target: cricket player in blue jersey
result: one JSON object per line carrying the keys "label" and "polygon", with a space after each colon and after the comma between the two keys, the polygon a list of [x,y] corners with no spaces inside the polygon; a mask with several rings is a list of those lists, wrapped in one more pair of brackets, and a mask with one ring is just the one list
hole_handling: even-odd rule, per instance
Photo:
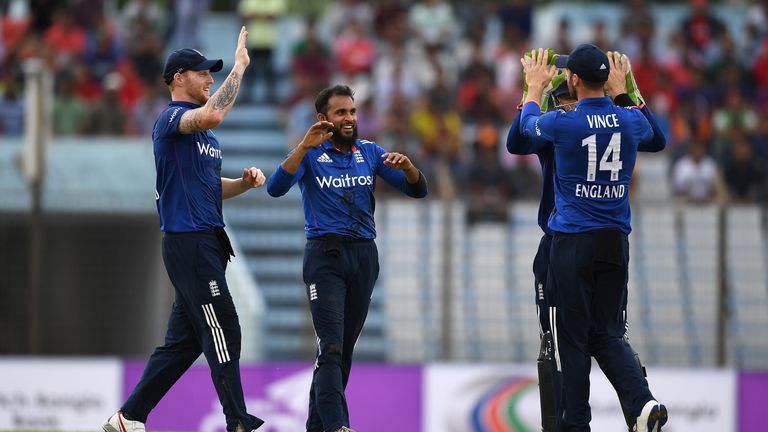
{"label": "cricket player in blue jersey", "polygon": [[[646,117],[639,109],[618,107],[604,94],[604,85],[608,78],[611,64],[606,54],[594,45],[577,46],[568,56],[558,56],[555,65],[549,65],[542,49],[532,51],[531,63],[521,59],[528,83],[528,96],[521,113],[521,134],[531,139],[553,142],[555,207],[547,223],[553,234],[550,252],[549,275],[555,298],[553,337],[556,357],[561,364],[564,398],[559,431],[588,431],[591,418],[589,403],[589,374],[593,355],[619,395],[620,400],[637,417],[635,429],[640,432],[659,431],[667,420],[667,408],[655,400],[631,348],[624,338],[626,321],[624,311],[627,295],[629,248],[627,236],[631,230],[629,188],[639,145],[653,140],[654,132]],[[566,68],[566,78],[570,92],[579,101],[572,111],[554,111],[541,115],[540,108],[542,93],[556,73],[556,66]]]}
{"label": "cricket player in blue jersey", "polygon": [[[554,313],[556,305],[555,296],[548,281],[549,257],[553,232],[548,226],[548,218],[554,208],[554,155],[552,142],[523,136],[520,130],[520,114],[514,120],[508,134],[506,145],[509,153],[523,155],[536,154],[541,165],[542,173],[542,193],[538,215],[538,223],[543,232],[533,264],[536,308],[540,324],[541,346],[538,361],[538,368],[542,422],[542,432],[555,432],[562,413],[561,375],[554,351],[553,328],[556,328],[554,321]],[[619,107],[639,106],[654,131],[653,141],[646,143],[639,143],[638,151],[655,152],[662,150],[666,144],[666,140],[655,118],[645,104],[637,88],[626,56],[616,53],[608,52],[610,75],[604,86],[605,92]],[[567,83],[563,76],[556,76],[551,81],[552,92],[549,107],[570,111],[575,107],[577,100],[571,96]],[[626,423],[630,432],[635,428],[636,419],[622,403]],[[637,356],[637,367],[642,368]],[[626,310],[626,302],[622,308]],[[544,98],[548,97],[545,91]]]}
{"label": "cricket player in blue jersey", "polygon": [[283,195],[297,182],[302,193],[307,241],[304,254],[303,277],[318,345],[310,396],[307,432],[336,432],[351,431],[347,404],[344,392],[349,379],[354,348],[366,318],[374,285],[379,273],[378,253],[374,240],[376,236],[374,217],[374,190],[377,175],[410,197],[421,198],[427,196],[427,184],[424,176],[405,155],[386,151],[373,142],[358,139],[356,112],[352,90],[343,84],[321,90],[315,101],[317,123],[310,127],[303,139],[268,180],[267,192],[276,198]]}
{"label": "cricket player in blue jersey", "polygon": [[263,172],[254,167],[244,169],[241,179],[231,179],[220,176],[222,161],[220,145],[211,129],[219,125],[232,108],[239,89],[243,73],[250,61],[245,44],[247,32],[244,26],[240,32],[232,71],[215,94],[209,97],[209,89],[213,82],[211,72],[221,71],[223,60],[210,60],[194,49],[181,49],[169,54],[163,76],[170,90],[172,100],[156,121],[153,132],[153,143],[157,175],[155,196],[160,219],[160,228],[163,232],[162,253],[165,266],[174,288],[175,294],[164,345],[156,348],[150,357],[140,380],[122,407],[101,428],[106,432],[142,432],[150,412],[173,385],[203,352],[209,365],[212,380],[224,412],[227,431],[247,432],[258,429],[264,422],[246,411],[239,369],[241,334],[237,313],[225,279],[225,270],[230,257],[234,255],[224,228],[222,213],[222,201],[265,184]]}

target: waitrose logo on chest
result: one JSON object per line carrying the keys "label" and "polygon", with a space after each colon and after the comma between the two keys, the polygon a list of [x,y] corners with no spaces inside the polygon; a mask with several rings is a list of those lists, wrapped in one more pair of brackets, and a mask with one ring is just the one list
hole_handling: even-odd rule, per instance
{"label": "waitrose logo on chest", "polygon": [[373,185],[373,176],[351,176],[347,174],[339,176],[331,176],[315,177],[317,182],[321,189],[328,187],[329,188],[342,188],[360,186],[369,186]]}
{"label": "waitrose logo on chest", "polygon": [[206,155],[210,157],[220,159],[222,158],[220,149],[217,149],[209,143],[204,145],[203,146],[200,142],[196,142],[198,151],[202,155]]}

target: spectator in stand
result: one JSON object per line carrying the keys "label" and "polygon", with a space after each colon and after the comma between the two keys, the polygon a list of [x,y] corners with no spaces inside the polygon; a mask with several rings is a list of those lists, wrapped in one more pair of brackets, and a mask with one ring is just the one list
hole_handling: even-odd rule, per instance
{"label": "spectator in stand", "polygon": [[[53,23],[53,15],[59,3],[59,0],[29,0],[30,23],[30,31],[38,35],[43,35]],[[10,2],[5,3],[9,4]]]}
{"label": "spectator in stand", "polygon": [[262,80],[264,91],[264,101],[268,104],[275,104],[277,97],[277,82],[273,54],[277,39],[277,21],[287,10],[287,0],[239,0],[238,12],[249,31],[247,43],[252,64],[243,77],[243,102],[247,102],[253,99],[254,88],[257,78]]}
{"label": "spectator in stand", "polygon": [[710,12],[708,0],[692,0],[691,3],[693,9],[691,15],[682,21],[684,40],[692,55],[692,59],[697,67],[706,67],[706,60],[709,51],[716,49],[717,44],[722,34],[726,29],[721,19]]}
{"label": "spectator in stand", "polygon": [[768,36],[762,39],[762,48],[757,58],[755,58],[752,68],[752,76],[756,89],[758,100],[764,103],[768,100]]}
{"label": "spectator in stand", "polygon": [[[410,126],[410,104],[407,98],[400,93],[396,91],[391,95],[391,103],[389,108],[383,115],[381,136],[377,142],[383,147],[399,153],[418,155],[420,152],[420,148],[419,140]],[[384,187],[385,182],[379,182]],[[395,191],[391,187],[388,191]],[[377,184],[377,192],[379,189],[379,184]],[[413,162],[417,158],[412,158]]]}
{"label": "spectator in stand", "polygon": [[425,174],[437,185],[437,189],[442,197],[451,196],[455,187],[452,179],[457,178],[461,171],[461,141],[462,121],[460,115],[453,107],[452,101],[439,91],[433,90],[426,95],[422,106],[413,111],[410,120],[411,127],[418,138],[421,146],[420,157],[422,161]]}
{"label": "spectator in stand", "polygon": [[753,27],[759,36],[768,36],[768,0],[758,0],[750,6],[746,15],[746,19],[749,26]]}
{"label": "spectator in stand", "polygon": [[54,13],[53,22],[45,33],[44,38],[45,43],[51,46],[57,57],[57,65],[69,64],[71,57],[79,57],[84,53],[87,42],[87,31],[77,25],[71,12],[64,8],[60,8]]}
{"label": "spectator in stand", "polygon": [[[513,27],[505,27],[502,34],[502,38],[495,50],[493,64],[495,68],[495,78],[492,84],[497,88],[499,97],[508,100],[518,100],[521,96],[521,87],[522,71],[519,63],[520,53],[526,49],[526,40],[520,38],[519,33]],[[512,104],[504,104],[504,118],[509,121],[517,114],[516,106]]]}
{"label": "spectator in stand", "polygon": [[735,203],[754,203],[760,198],[765,198],[765,172],[762,165],[754,155],[753,148],[746,135],[741,129],[733,129],[730,135],[729,155],[724,166],[724,176],[731,201]]}
{"label": "spectator in stand", "polygon": [[169,102],[167,88],[163,83],[158,81],[153,85],[148,85],[145,92],[133,107],[128,129],[129,134],[140,136],[151,136],[154,124],[160,113],[167,107]]}
{"label": "spectator in stand", "polygon": [[333,0],[327,7],[319,23],[319,28],[321,39],[331,44],[340,33],[346,29],[350,21],[355,21],[361,25],[363,29],[370,29],[373,22],[374,10],[368,1],[360,0]]}
{"label": "spectator in stand", "polygon": [[24,131],[24,117],[25,109],[23,99],[19,96],[20,92],[21,83],[14,80],[11,75],[7,75],[4,80],[4,91],[0,100],[0,135],[15,136],[22,136]]}
{"label": "spectator in stand", "polygon": [[690,144],[688,154],[678,160],[673,167],[673,188],[676,196],[686,202],[693,204],[704,204],[716,201],[721,202],[724,194],[722,179],[715,161],[711,156],[707,154],[706,146],[701,140],[695,140]]}
{"label": "spectator in stand", "polygon": [[87,104],[93,103],[100,97],[102,90],[101,83],[94,79],[87,64],[79,60],[77,60],[72,67],[72,79],[73,89],[78,98]]}
{"label": "spectator in stand", "polygon": [[[621,52],[625,53],[630,59],[635,59],[639,53],[642,44],[650,44],[653,38],[655,27],[655,19],[646,0],[630,0],[625,3],[625,8],[622,14],[620,25],[621,30],[620,35],[621,40],[620,42]],[[640,69],[635,67],[634,71],[635,75]],[[648,94],[643,86],[637,84]]]}
{"label": "spectator in stand", "polygon": [[72,78],[69,74],[65,73],[60,75],[55,82],[55,88],[53,112],[53,132],[57,135],[78,135],[83,134],[88,116],[88,108],[84,101],[75,94]]}
{"label": "spectator in stand", "polygon": [[598,19],[593,21],[592,36],[592,43],[597,46],[604,47],[607,49],[614,49],[614,44],[609,35],[606,23],[602,19]]}
{"label": "spectator in stand", "polygon": [[516,32],[519,39],[526,41],[530,39],[532,30],[532,2],[527,0],[507,0],[499,5],[496,11],[496,14],[505,30],[511,27]]}
{"label": "spectator in stand", "polygon": [[164,48],[160,38],[160,33],[156,31],[154,26],[149,19],[139,14],[132,22],[132,24],[124,40],[126,47],[126,53],[132,64],[137,74],[144,84],[148,86],[152,86],[159,82],[157,77],[161,75],[163,66],[162,61],[162,57]]}
{"label": "spectator in stand", "polygon": [[478,128],[476,140],[474,144],[475,153],[473,161],[469,167],[462,183],[466,189],[467,209],[468,213],[467,217],[470,224],[478,222],[502,222],[507,220],[507,206],[512,197],[514,188],[510,173],[501,163],[499,156],[499,140],[497,124],[485,123]]}
{"label": "spectator in stand", "polygon": [[663,68],[658,62],[652,50],[652,43],[650,39],[641,39],[636,55],[631,59],[632,70],[639,88],[643,89],[643,94],[647,96],[650,101],[659,91],[659,86],[658,82],[665,74]]}
{"label": "spectator in stand", "polygon": [[119,90],[123,83],[123,78],[119,73],[113,72],[104,77],[103,88],[103,92],[98,100],[91,106],[85,133],[91,135],[123,135],[126,131],[126,114],[119,102]]}
{"label": "spectator in stand", "polygon": [[[295,76],[301,76],[302,79],[311,81],[312,90],[311,94],[316,94],[315,88],[323,88],[328,85],[333,68],[330,58],[330,53],[328,47],[319,39],[314,18],[307,18],[305,27],[304,38],[295,44],[292,49],[292,71]],[[307,125],[300,128],[302,133],[310,126]]]}
{"label": "spectator in stand", "polygon": [[745,30],[746,36],[744,51],[744,58],[752,60],[759,56],[764,51],[763,44],[768,38],[768,0],[759,0],[748,9],[746,16],[747,25]]}
{"label": "spectator in stand", "polygon": [[363,99],[358,107],[357,116],[357,125],[360,135],[363,136],[372,141],[378,142],[379,135],[382,130],[382,124],[377,115],[373,97],[369,96],[364,101]]}
{"label": "spectator in stand", "polygon": [[365,27],[358,20],[352,19],[347,23],[344,31],[335,39],[333,46],[333,52],[338,68],[339,76],[333,81],[350,83],[360,100],[365,99],[371,92],[371,75],[376,54],[376,42],[368,35]]}
{"label": "spectator in stand", "polygon": [[453,45],[453,39],[457,36],[456,31],[458,27],[451,4],[443,0],[424,0],[412,5],[409,14],[409,20],[411,31],[425,47],[430,48],[434,47],[441,48]]}
{"label": "spectator in stand", "polygon": [[555,36],[554,43],[550,44],[556,53],[568,53],[572,50],[571,45],[571,29],[570,20],[565,16],[560,18]]}
{"label": "spectator in stand", "polygon": [[110,21],[103,15],[97,15],[95,21],[94,25],[87,33],[87,40],[82,59],[88,64],[91,71],[96,79],[100,80],[114,69],[118,61],[122,58],[122,54],[119,49],[114,23]]}
{"label": "spectator in stand", "polygon": [[[376,108],[379,112],[386,113],[392,106],[394,97],[397,95],[401,103],[411,106],[421,93],[426,80],[423,76],[424,72],[428,70],[427,66],[423,64],[423,58],[415,54],[400,42],[393,42],[384,48],[384,52],[376,60],[373,76],[374,87],[374,96],[376,100]],[[415,154],[412,152],[404,154]]]}
{"label": "spectator in stand", "polygon": [[69,3],[68,12],[77,24],[87,31],[93,29],[98,26],[98,21],[104,17],[105,13],[105,0],[72,0],[67,3]]}
{"label": "spectator in stand", "polygon": [[383,42],[392,44],[399,43],[403,43],[408,34],[408,10],[403,4],[402,0],[381,0],[375,12],[373,24],[376,32],[376,36]]}
{"label": "spectator in stand", "polygon": [[742,94],[738,89],[729,89],[725,97],[724,105],[714,111],[713,118],[713,124],[715,133],[722,134],[734,128],[743,129],[750,133],[754,131],[757,125],[758,116],[752,105]]}
{"label": "spectator in stand", "polygon": [[164,34],[165,26],[165,22],[166,18],[165,11],[158,5],[156,1],[150,0],[130,0],[130,2],[125,6],[121,12],[122,27],[128,33],[137,33],[133,30],[133,26],[140,21],[144,23],[142,26],[150,26],[149,30],[158,35]]}
{"label": "spectator in stand", "polygon": [[478,70],[476,75],[463,82],[459,90],[459,95],[458,102],[460,111],[464,119],[472,123],[476,124],[484,122],[494,124],[498,126],[503,122],[504,118],[502,114],[502,101],[494,85],[493,75],[488,71],[484,71]]}
{"label": "spectator in stand", "polygon": [[202,44],[200,37],[200,30],[210,7],[210,0],[172,0],[172,4],[171,9],[174,15],[173,22],[173,34],[170,45],[172,47],[189,47],[197,49],[202,49]]}

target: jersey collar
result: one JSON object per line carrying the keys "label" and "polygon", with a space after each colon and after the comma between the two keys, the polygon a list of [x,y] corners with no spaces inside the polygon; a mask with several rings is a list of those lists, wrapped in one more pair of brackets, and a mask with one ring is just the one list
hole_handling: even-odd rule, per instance
{"label": "jersey collar", "polygon": [[606,95],[605,97],[585,98],[578,101],[577,106],[588,105],[592,106],[599,105],[612,104],[611,100]]}
{"label": "jersey collar", "polygon": [[180,106],[190,108],[197,108],[201,106],[201,105],[195,103],[183,101],[173,101],[173,100],[169,102],[169,106]]}
{"label": "jersey collar", "polygon": [[[340,151],[336,149],[336,148],[330,140],[325,140],[321,146],[322,146],[324,150],[329,151],[333,151],[337,153],[341,153]],[[355,144],[354,143],[351,147],[350,151],[353,152],[357,151],[357,145]]]}

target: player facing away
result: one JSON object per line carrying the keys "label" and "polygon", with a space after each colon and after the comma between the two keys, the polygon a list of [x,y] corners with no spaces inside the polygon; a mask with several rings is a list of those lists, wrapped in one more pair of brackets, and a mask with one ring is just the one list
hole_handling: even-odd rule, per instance
{"label": "player facing away", "polygon": [[640,109],[617,107],[604,93],[604,85],[610,73],[610,63],[605,53],[595,46],[584,44],[575,48],[570,55],[557,57],[555,65],[566,68],[566,78],[571,93],[578,101],[576,108],[569,112],[557,111],[541,114],[539,105],[543,91],[555,74],[556,66],[549,65],[543,49],[533,50],[530,64],[522,60],[528,86],[528,96],[521,114],[521,132],[523,136],[553,142],[555,208],[549,218],[548,226],[554,233],[551,246],[549,274],[556,297],[554,340],[556,356],[561,364],[564,409],[559,427],[560,431],[588,431],[591,418],[589,399],[591,356],[595,358],[623,402],[637,418],[635,428],[638,432],[659,431],[667,420],[667,409],[655,399],[629,345],[624,338],[626,321],[624,310],[627,294],[629,246],[627,237],[631,230],[629,188],[639,144],[653,141],[654,131]]}
{"label": "player facing away", "polygon": [[209,98],[209,89],[213,82],[211,72],[219,71],[223,64],[222,60],[209,60],[194,49],[175,50],[167,59],[163,76],[171,92],[171,103],[159,116],[152,133],[156,168],[156,199],[160,220],[160,228],[164,233],[162,244],[163,261],[174,288],[174,298],[164,344],[156,349],[150,357],[140,380],[122,407],[101,428],[106,432],[143,432],[148,415],[166,393],[203,352],[211,371],[211,377],[225,415],[227,431],[247,432],[258,429],[264,422],[246,411],[239,369],[241,334],[237,313],[225,278],[225,268],[233,252],[224,228],[222,213],[222,201],[263,185],[266,179],[260,169],[253,167],[244,169],[242,177],[238,179],[220,177],[222,161],[219,142],[210,129],[218,126],[233,107],[243,74],[250,61],[245,46],[246,30],[244,26],[240,32],[232,71],[215,94]]}
{"label": "player facing away", "polygon": [[367,315],[374,285],[379,274],[379,267],[374,218],[374,189],[377,175],[409,197],[420,198],[427,196],[427,184],[424,176],[405,155],[385,150],[374,143],[357,137],[357,119],[352,90],[343,84],[323,89],[315,99],[317,123],[311,126],[303,139],[269,178],[267,190],[275,198],[283,195],[298,182],[302,195],[307,240],[304,253],[303,276],[313,324],[317,339],[317,353],[310,393],[309,411],[306,432],[336,432],[351,431],[347,403],[344,391],[349,380],[354,347],[360,334]]}
{"label": "player facing away", "polygon": [[[523,155],[534,154],[538,157],[542,171],[542,193],[538,215],[538,222],[543,234],[533,263],[535,298],[540,328],[541,345],[537,362],[542,422],[542,432],[555,432],[558,428],[559,420],[562,415],[562,380],[559,363],[555,356],[553,334],[556,299],[548,277],[550,248],[553,232],[548,226],[548,218],[554,208],[554,151],[552,142],[534,137],[524,137],[520,130],[520,114],[514,120],[508,134],[506,145],[509,153]],[[654,116],[645,105],[637,87],[626,56],[609,52],[608,56],[610,69],[609,77],[605,84],[605,93],[619,106],[641,106],[641,110],[646,117],[654,131],[653,141],[639,143],[638,151],[655,152],[662,150],[666,144],[665,138]],[[572,97],[564,73],[555,76],[544,93],[542,107],[547,106],[551,109],[561,109],[569,112],[576,106],[577,100]],[[633,431],[636,421],[629,408],[621,401],[625,419],[629,432]],[[638,358],[635,353],[637,367],[643,370]],[[527,100],[527,90],[524,89],[523,101]],[[551,101],[548,94],[551,90]],[[626,310],[626,303],[622,309]]]}

